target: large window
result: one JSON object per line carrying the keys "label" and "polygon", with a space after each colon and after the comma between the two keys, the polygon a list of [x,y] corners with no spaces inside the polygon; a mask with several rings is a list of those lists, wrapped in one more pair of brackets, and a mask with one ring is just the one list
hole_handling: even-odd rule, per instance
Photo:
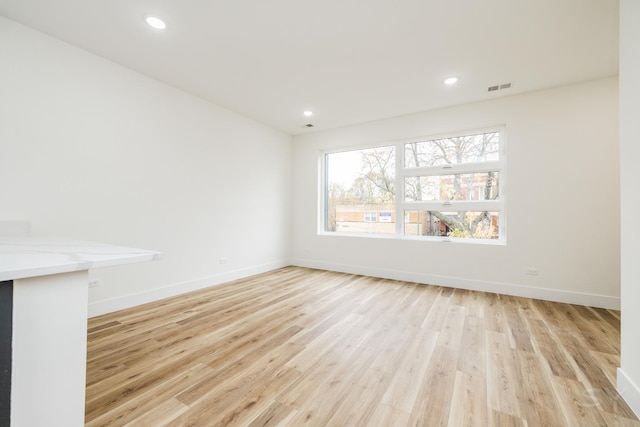
{"label": "large window", "polygon": [[408,236],[445,240],[504,241],[505,229],[504,197],[505,179],[504,167],[505,157],[504,132],[500,128],[439,138],[427,138],[401,142],[391,145],[325,154],[323,231],[333,233]]}

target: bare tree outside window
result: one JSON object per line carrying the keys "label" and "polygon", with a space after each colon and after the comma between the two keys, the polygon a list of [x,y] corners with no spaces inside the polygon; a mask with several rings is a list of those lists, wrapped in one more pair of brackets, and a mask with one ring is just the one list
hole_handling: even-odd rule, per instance
{"label": "bare tree outside window", "polygon": [[389,146],[336,153],[326,155],[327,177],[327,194],[326,231],[336,231],[350,233],[391,234],[395,232],[393,221],[385,221],[379,224],[377,220],[373,220],[372,213],[394,210],[395,186],[395,147]]}

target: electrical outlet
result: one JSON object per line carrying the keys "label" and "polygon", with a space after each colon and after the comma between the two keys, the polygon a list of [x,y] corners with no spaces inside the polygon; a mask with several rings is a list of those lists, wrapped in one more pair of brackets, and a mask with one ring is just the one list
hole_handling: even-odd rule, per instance
{"label": "electrical outlet", "polygon": [[529,267],[525,269],[525,274],[527,275],[531,275],[535,276],[539,275],[539,271],[537,268],[533,267]]}
{"label": "electrical outlet", "polygon": [[94,280],[89,280],[88,285],[89,288],[94,288],[99,286],[99,281],[96,279],[92,279]]}
{"label": "electrical outlet", "polygon": [[226,264],[227,262],[227,258],[225,257],[223,257],[219,259],[219,264]]}

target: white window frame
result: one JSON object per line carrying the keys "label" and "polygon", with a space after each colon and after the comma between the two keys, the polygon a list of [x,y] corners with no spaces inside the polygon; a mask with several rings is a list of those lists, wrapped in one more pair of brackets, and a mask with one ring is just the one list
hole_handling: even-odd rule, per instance
{"label": "white window frame", "polygon": [[[318,220],[318,233],[323,235],[407,239],[413,240],[491,244],[505,245],[507,236],[506,205],[507,174],[506,169],[507,154],[506,125],[486,128],[406,139],[377,144],[333,150],[329,150],[321,152],[320,197],[320,214]],[[377,235],[326,231],[327,185],[327,174],[326,155],[334,153],[368,149],[386,146],[395,146],[395,182],[396,186],[395,203],[395,235]],[[468,163],[440,166],[416,167],[405,168],[405,144],[413,142],[419,142],[474,135],[494,132],[499,133],[499,161]],[[405,193],[405,178],[417,176],[429,176],[452,175],[466,173],[490,172],[497,171],[499,175],[499,200],[480,200],[470,201],[466,200],[442,201],[404,201]],[[499,237],[495,239],[459,238],[444,236],[410,236],[404,234],[405,224],[405,215],[406,211],[438,211],[442,212],[463,211],[499,211]]]}

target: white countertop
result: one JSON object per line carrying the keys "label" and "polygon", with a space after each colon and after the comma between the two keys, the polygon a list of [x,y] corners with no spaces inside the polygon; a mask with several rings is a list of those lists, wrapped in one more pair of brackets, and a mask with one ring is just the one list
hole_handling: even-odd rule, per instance
{"label": "white countertop", "polygon": [[0,235],[0,281],[47,275],[140,262],[159,260],[161,254],[158,252],[104,244],[66,239],[32,236],[6,236]]}

